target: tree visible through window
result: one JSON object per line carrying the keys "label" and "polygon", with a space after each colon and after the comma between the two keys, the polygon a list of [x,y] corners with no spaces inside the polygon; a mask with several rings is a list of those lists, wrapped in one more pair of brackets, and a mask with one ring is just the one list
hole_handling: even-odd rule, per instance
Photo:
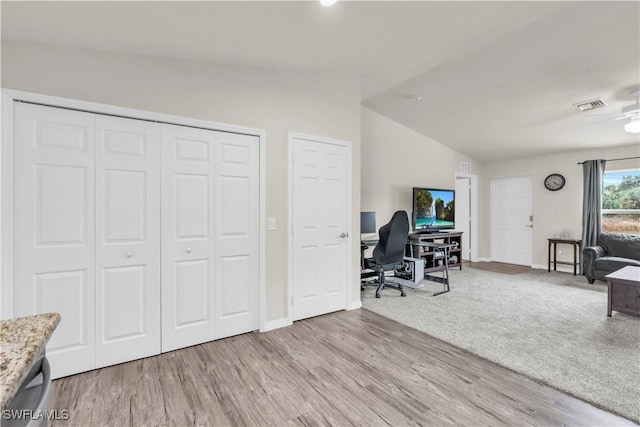
{"label": "tree visible through window", "polygon": [[602,211],[603,217],[602,226],[602,230],[608,232],[616,232],[630,234],[640,234],[640,169],[631,169],[633,170],[613,171],[604,172],[603,185],[603,202]]}

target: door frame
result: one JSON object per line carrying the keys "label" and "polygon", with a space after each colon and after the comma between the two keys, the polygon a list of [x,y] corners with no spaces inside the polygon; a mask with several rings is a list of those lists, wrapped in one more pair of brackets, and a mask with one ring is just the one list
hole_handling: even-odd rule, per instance
{"label": "door frame", "polygon": [[[490,233],[489,237],[490,251],[490,256],[489,261],[495,261],[494,252],[494,247],[495,243],[494,240],[493,213],[495,198],[494,181],[499,180],[521,178],[528,178],[531,185],[530,199],[531,207],[531,215],[533,215],[533,175],[523,175],[521,176],[498,176],[489,178],[489,189],[490,193],[489,208],[489,229]],[[530,229],[530,238],[529,259],[528,264],[520,264],[522,265],[533,266],[533,225]]]}
{"label": "door frame", "polygon": [[1,226],[0,237],[1,242],[0,251],[0,293],[2,300],[0,319],[8,319],[13,317],[12,295],[13,281],[13,214],[13,155],[12,151],[13,139],[13,101],[21,101],[55,107],[79,110],[93,113],[173,124],[210,130],[244,134],[258,137],[260,158],[259,163],[259,211],[259,305],[258,310],[259,328],[261,332],[266,330],[265,260],[266,248],[265,240],[266,186],[266,132],[260,129],[224,124],[216,122],[129,108],[8,89],[1,89],[1,116],[2,124],[0,174],[0,189],[2,193],[0,211],[0,222]]}
{"label": "door frame", "polygon": [[352,142],[291,131],[290,131],[288,133],[288,211],[287,234],[287,251],[288,269],[287,301],[286,305],[287,309],[287,318],[281,320],[282,326],[289,325],[293,323],[293,233],[293,151],[294,139],[302,139],[312,142],[336,145],[345,147],[347,151],[346,171],[347,181],[347,221],[346,226],[348,235],[347,242],[347,263],[346,278],[347,280],[346,297],[344,309],[348,310],[352,308],[352,301],[353,287],[351,282],[353,273],[353,229],[352,225],[353,221],[353,188]]}
{"label": "door frame", "polygon": [[471,242],[469,250],[470,250],[470,262],[477,262],[478,260],[478,215],[478,175],[465,173],[455,172],[455,179],[463,178],[468,178],[471,187],[470,202],[470,226],[469,241]]}

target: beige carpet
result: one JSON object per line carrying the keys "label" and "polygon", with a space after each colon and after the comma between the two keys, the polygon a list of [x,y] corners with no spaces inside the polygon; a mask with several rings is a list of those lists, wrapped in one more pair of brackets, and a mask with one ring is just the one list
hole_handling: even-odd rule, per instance
{"label": "beige carpet", "polygon": [[412,327],[606,409],[640,423],[640,318],[615,312],[611,318],[606,316],[607,293],[604,281],[590,286],[584,277],[538,270],[516,275],[509,275],[466,268],[462,271],[454,270],[451,275],[451,292],[435,297],[430,296],[433,292],[442,289],[442,285],[430,281],[420,290],[407,289],[407,296],[402,298],[392,289],[382,290],[382,298],[375,299],[373,287],[367,287],[362,296],[363,307]]}

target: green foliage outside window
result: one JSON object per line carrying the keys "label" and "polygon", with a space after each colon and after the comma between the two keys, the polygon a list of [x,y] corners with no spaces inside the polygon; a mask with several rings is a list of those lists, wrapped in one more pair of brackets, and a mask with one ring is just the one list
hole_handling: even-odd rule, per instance
{"label": "green foliage outside window", "polygon": [[[608,232],[617,232],[629,234],[640,234],[640,170],[623,173],[621,177],[619,172],[615,172],[605,173],[605,182],[603,190],[603,203],[602,201],[603,215],[602,230]],[[618,178],[613,181],[609,178],[613,175],[618,175]],[[620,210],[631,210],[631,212],[620,212]]]}

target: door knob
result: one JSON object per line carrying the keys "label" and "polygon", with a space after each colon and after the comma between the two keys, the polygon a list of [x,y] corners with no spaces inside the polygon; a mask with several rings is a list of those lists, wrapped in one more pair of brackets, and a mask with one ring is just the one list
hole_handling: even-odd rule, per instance
{"label": "door knob", "polygon": [[348,233],[343,233],[345,232],[341,233],[342,234],[338,236],[341,238],[346,238],[348,237]]}
{"label": "door knob", "polygon": [[192,249],[193,248],[190,247],[186,248],[186,252],[189,253],[193,252],[192,251]]}
{"label": "door knob", "polygon": [[133,257],[134,253],[132,251],[129,251],[126,253],[126,257],[130,258]]}

